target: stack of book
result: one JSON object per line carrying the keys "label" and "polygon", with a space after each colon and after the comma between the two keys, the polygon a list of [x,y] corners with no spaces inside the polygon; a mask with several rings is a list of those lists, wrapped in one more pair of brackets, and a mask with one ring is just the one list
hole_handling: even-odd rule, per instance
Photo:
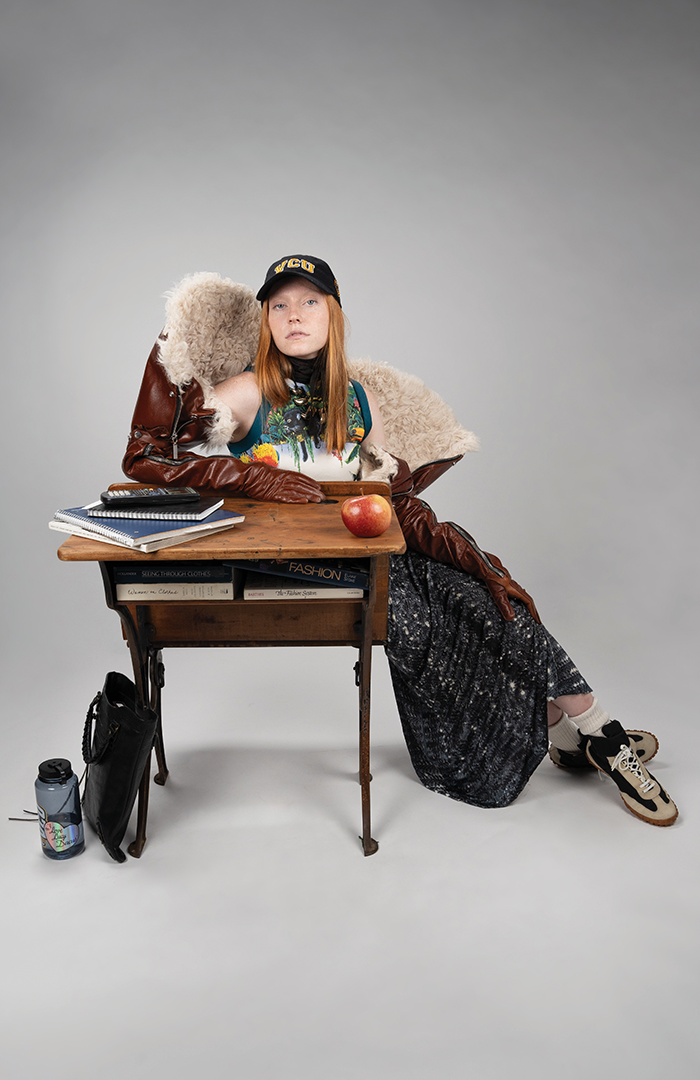
{"label": "stack of book", "polygon": [[[238,599],[241,595],[246,600],[310,599],[362,599],[367,582],[367,574],[359,568],[321,560],[305,561],[303,571],[295,571],[296,562],[217,561],[209,560],[159,563],[133,562],[112,564],[117,600],[121,602],[177,601],[192,600],[197,601]],[[322,583],[329,570],[333,571],[332,584]]]}
{"label": "stack of book", "polygon": [[173,512],[172,508],[144,507],[125,510],[106,509],[100,501],[81,506],[57,511],[49,524],[50,529],[142,552],[151,552],[223,531],[245,520],[243,515],[222,509],[223,498],[208,498]]}
{"label": "stack of book", "polygon": [[157,600],[174,601],[193,600],[198,601],[221,600],[232,600],[240,593],[242,572],[230,564],[212,561],[184,561],[164,563],[139,562],[117,563],[112,565],[117,600],[121,602],[140,602]]}
{"label": "stack of book", "polygon": [[[367,586],[367,572],[358,567],[321,560],[305,561],[302,572],[296,569],[296,562],[207,560],[158,563],[146,562],[113,563],[112,568],[116,589],[116,597],[119,602],[180,601],[234,600],[242,597],[247,600],[309,599],[361,599]],[[333,571],[332,584],[323,584],[329,569]]]}
{"label": "stack of book", "polygon": [[232,564],[247,570],[243,591],[244,599],[251,600],[280,599],[338,599],[343,598],[361,599],[368,586],[368,575],[366,569],[343,561],[331,560],[299,560],[260,560],[256,562],[240,562]]}

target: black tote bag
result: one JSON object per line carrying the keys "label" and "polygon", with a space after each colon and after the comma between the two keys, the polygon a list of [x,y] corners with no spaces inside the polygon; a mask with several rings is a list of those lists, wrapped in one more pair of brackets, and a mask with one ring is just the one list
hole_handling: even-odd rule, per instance
{"label": "black tote bag", "polygon": [[106,677],[103,689],[94,698],[88,710],[83,736],[83,757],[88,767],[83,803],[83,815],[98,836],[110,856],[118,862],[125,862],[126,856],[119,846],[124,836],[135,801],[141,779],[155,738],[157,715],[153,710],[138,707],[135,684],[123,674],[111,671]]}

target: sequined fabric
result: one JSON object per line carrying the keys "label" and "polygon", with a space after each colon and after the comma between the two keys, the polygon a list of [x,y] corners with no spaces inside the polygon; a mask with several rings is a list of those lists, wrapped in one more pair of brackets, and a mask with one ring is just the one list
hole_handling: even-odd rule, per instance
{"label": "sequined fabric", "polygon": [[516,616],[512,623],[503,620],[483,583],[466,573],[411,552],[391,559],[387,653],[396,700],[411,759],[421,782],[435,792],[482,807],[505,807],[517,797],[548,750],[546,700],[564,694],[590,693],[590,688],[571,660],[545,627],[535,622],[521,601],[512,601]]}

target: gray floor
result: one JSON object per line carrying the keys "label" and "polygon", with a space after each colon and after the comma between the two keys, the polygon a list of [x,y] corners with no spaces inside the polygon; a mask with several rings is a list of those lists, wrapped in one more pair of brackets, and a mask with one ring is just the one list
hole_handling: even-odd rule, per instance
{"label": "gray floor", "polygon": [[[141,860],[115,865],[90,834],[85,854],[66,864],[52,864],[40,852],[37,826],[3,821],[4,885],[4,1016],[12,1018],[2,1044],[12,1080],[34,1080],[38,1059],[55,1051],[59,1021],[66,1052],[50,1068],[55,1077],[71,1077],[91,1060],[102,1077],[184,1076],[410,1078],[479,1076],[485,1078],[614,1075],[627,1071],[632,1046],[637,1077],[695,1077],[700,1063],[696,1038],[699,803],[689,727],[681,709],[656,727],[662,743],[655,770],[681,806],[681,818],[670,830],[647,826],[627,813],[610,781],[567,775],[545,761],[514,807],[483,811],[434,795],[417,784],[400,737],[382,653],[375,663],[374,832],[381,849],[370,859],[360,853],[354,693],[349,651],[169,654],[166,723],[171,776],[165,789],[153,788],[149,840]],[[31,797],[32,752],[56,743],[54,719],[14,750],[23,772],[7,781],[5,806],[20,810]],[[254,689],[262,657],[275,664],[263,696]],[[246,662],[248,692],[221,676]],[[61,752],[78,745],[75,731]],[[191,689],[206,682],[206,694]]]}
{"label": "gray floor", "polygon": [[[698,379],[700,9],[694,0],[263,0],[67,0],[49,5],[8,0],[0,14],[3,176],[0,317],[3,368],[2,571],[2,989],[0,1065],[7,1080],[201,1076],[242,1080],[365,1080],[618,1078],[697,1080],[699,800],[696,762]],[[655,830],[630,816],[610,783],[563,774],[545,761],[520,799],[509,809],[485,812],[430,794],[414,780],[380,651],[375,659],[373,745],[375,857],[360,854],[355,694],[349,650],[168,653],[165,728],[172,778],[152,795],[150,838],[142,860],[112,864],[94,839],[78,860],[55,866],[41,855],[36,826],[6,820],[32,804],[37,762],[58,753],[79,761],[83,714],[108,670],[130,670],[115,616],[105,609],[96,567],[60,564],[46,523],[56,509],[92,500],[118,473],[143,364],[163,321],[163,293],[188,272],[207,269],[257,287],[271,261],[298,249],[330,261],[352,324],[351,350],[423,377],[482,438],[482,449],[438,482],[428,497],[439,516],[461,522],[533,592],[545,621],[611,711],[627,726],[655,730],[662,744],[653,768],[681,808],[677,825]]]}

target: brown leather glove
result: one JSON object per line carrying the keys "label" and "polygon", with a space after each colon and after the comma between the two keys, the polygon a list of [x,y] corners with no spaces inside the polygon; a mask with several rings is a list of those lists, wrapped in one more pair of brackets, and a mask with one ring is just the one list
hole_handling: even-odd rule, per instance
{"label": "brown leather glove", "polygon": [[234,457],[198,457],[186,455],[177,460],[169,459],[156,451],[140,455],[127,454],[123,464],[124,471],[132,480],[143,483],[156,483],[160,485],[192,486],[202,490],[219,490],[240,493],[257,500],[293,503],[322,502],[325,496],[319,484],[311,478],[302,474],[270,466],[261,462],[245,463]]}
{"label": "brown leather glove", "polygon": [[484,581],[505,621],[513,621],[515,614],[508,597],[514,597],[525,602],[532,616],[537,622],[541,621],[533,600],[529,595],[512,577],[497,557],[483,551],[468,532],[452,522],[439,523],[429,505],[411,493],[420,491],[435,477],[457,462],[457,458],[429,464],[413,472],[404,460],[395,458],[397,468],[391,481],[392,501],[409,549],[477,576]]}
{"label": "brown leather glove", "polygon": [[516,615],[507,597],[513,597],[523,601],[536,621],[541,622],[533,600],[525,590],[512,579],[509,573],[497,557],[483,551],[468,532],[452,522],[439,523],[428,504],[414,496],[398,495],[393,502],[408,548],[479,577],[485,583],[501,614],[506,621],[512,621]]}

